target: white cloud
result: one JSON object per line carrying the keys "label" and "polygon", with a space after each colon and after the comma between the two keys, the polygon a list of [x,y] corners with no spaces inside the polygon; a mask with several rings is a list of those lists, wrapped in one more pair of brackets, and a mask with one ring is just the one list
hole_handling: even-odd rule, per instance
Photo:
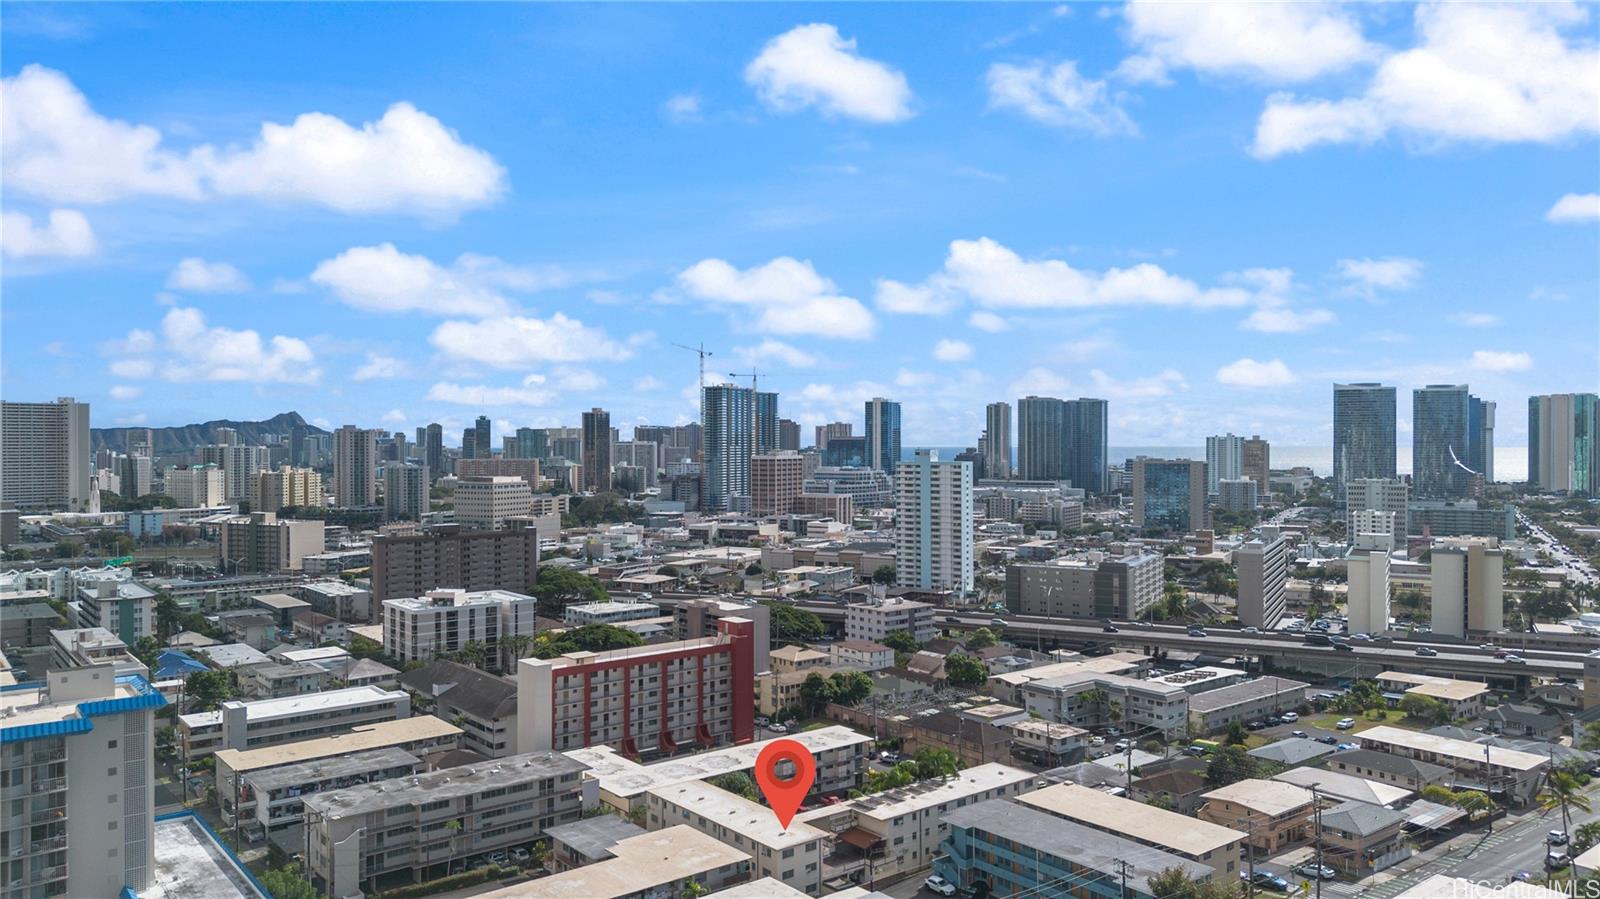
{"label": "white cloud", "polygon": [[1546,220],[1555,223],[1586,223],[1600,221],[1600,194],[1591,193],[1587,194],[1568,193],[1561,197],[1546,214]]}
{"label": "white cloud", "polygon": [[124,340],[107,342],[103,349],[112,354],[128,353],[133,357],[113,360],[109,371],[120,377],[138,378],[156,375],[173,382],[215,381],[263,383],[315,384],[322,375],[309,344],[299,338],[275,336],[265,339],[256,330],[237,330],[208,324],[204,314],[199,309],[179,307],[170,309],[161,321],[159,342],[149,331],[135,330]]}
{"label": "white cloud", "polygon": [[662,104],[662,111],[669,120],[679,123],[690,123],[702,121],[702,101],[699,95],[693,92],[677,94],[670,97]]}
{"label": "white cloud", "polygon": [[661,380],[652,376],[646,375],[635,380],[633,384],[633,390],[636,392],[647,392],[656,391],[661,389],[666,385]]}
{"label": "white cloud", "polygon": [[276,202],[306,202],[348,213],[407,212],[439,217],[494,202],[505,189],[505,171],[487,152],[467,144],[436,119],[404,102],[391,105],[380,120],[354,127],[333,116],[314,112],[301,115],[290,124],[263,123],[254,144],[243,148],[201,145],[183,153],[163,147],[163,136],[157,128],[103,117],[63,73],[31,64],[15,76],[0,80],[0,145],[6,162],[8,187],[19,192],[60,202],[103,203],[141,195],[197,200],[220,196],[245,196]]}
{"label": "white cloud", "polygon": [[147,359],[135,358],[114,360],[108,367],[110,373],[119,377],[132,378],[148,378],[154,375],[155,367],[153,362]]}
{"label": "white cloud", "polygon": [[934,358],[940,361],[949,362],[958,362],[970,359],[973,354],[973,347],[964,341],[949,339],[941,339],[936,344],[933,351]]}
{"label": "white cloud", "polygon": [[1082,363],[1087,362],[1116,353],[1121,349],[1115,338],[1108,335],[1096,335],[1066,342],[1060,348],[1060,356],[1068,361]]}
{"label": "white cloud", "polygon": [[1300,333],[1335,321],[1335,316],[1331,311],[1323,309],[1297,309],[1285,306],[1268,305],[1257,309],[1248,316],[1240,325],[1246,329],[1267,333]]}
{"label": "white cloud", "polygon": [[574,392],[591,392],[601,389],[607,382],[603,376],[591,370],[575,368],[559,368],[554,372],[556,386],[563,390]]}
{"label": "white cloud", "polygon": [[919,285],[910,285],[890,279],[879,279],[876,283],[875,304],[886,312],[903,314],[938,315],[948,312],[958,304],[958,299],[927,284]]}
{"label": "white cloud", "polygon": [[1273,82],[1302,81],[1343,70],[1374,56],[1375,49],[1366,41],[1354,16],[1338,5],[1318,2],[1280,3],[1181,3],[1135,0],[1123,8],[1128,38],[1141,52],[1124,62],[1118,74],[1131,81],[1165,83],[1169,69],[1189,68],[1204,73],[1239,74]]}
{"label": "white cloud", "polygon": [[369,352],[366,356],[366,362],[356,370],[352,377],[356,381],[363,381],[381,379],[390,379],[402,377],[406,371],[404,363],[397,358]]}
{"label": "white cloud", "polygon": [[1582,35],[1592,34],[1588,8],[1576,3],[1512,4],[1437,3],[1417,5],[1414,16],[1418,45],[1385,58],[1362,94],[1338,100],[1300,99],[1283,92],[1270,97],[1258,123],[1252,153],[1262,159],[1301,151],[1321,143],[1372,143],[1394,132],[1425,147],[1460,141],[1486,143],[1517,142],[1550,143],[1600,131],[1600,47]]}
{"label": "white cloud", "polygon": [[1455,323],[1467,327],[1491,327],[1500,323],[1499,316],[1488,313],[1468,313],[1451,314],[1450,320]]}
{"label": "white cloud", "polygon": [[985,310],[976,310],[969,316],[968,323],[973,327],[991,333],[1000,333],[1010,330],[1011,326],[1007,320],[995,313]]}
{"label": "white cloud", "polygon": [[1021,66],[1002,63],[992,64],[987,75],[990,109],[1013,109],[1043,124],[1086,131],[1099,136],[1129,135],[1138,133],[1137,127],[1111,94],[1105,81],[1086,78],[1077,71],[1077,62],[1068,60],[1051,67],[1040,61]]}
{"label": "white cloud", "polygon": [[1395,290],[1408,289],[1414,285],[1422,269],[1422,264],[1419,260],[1403,257],[1385,257],[1383,258],[1342,259],[1337,262],[1338,273],[1345,279],[1368,288]]}
{"label": "white cloud", "polygon": [[1527,370],[1533,366],[1533,359],[1528,353],[1482,350],[1478,350],[1473,353],[1471,363],[1473,367],[1484,371],[1501,373]]}
{"label": "white cloud", "polygon": [[[839,294],[833,282],[817,273],[811,262],[780,256],[765,264],[741,271],[724,260],[713,258],[702,260],[679,274],[677,283],[687,293],[701,299],[738,306],[749,306],[760,310],[753,326],[755,330],[779,334],[811,334],[839,339],[866,339],[872,336],[876,323],[867,308],[856,299]],[[736,319],[742,323],[746,317],[740,314]]]}
{"label": "white cloud", "polygon": [[1090,375],[1096,394],[1111,399],[1144,399],[1165,396],[1174,392],[1188,389],[1187,380],[1176,369],[1167,369],[1154,376],[1120,380],[1099,369],[1092,369]]}
{"label": "white cloud", "polygon": [[922,372],[901,368],[897,372],[894,382],[896,386],[904,388],[920,388],[929,386],[937,381],[936,376],[928,372]]}
{"label": "white cloud", "polygon": [[558,312],[546,320],[531,316],[505,316],[472,321],[447,321],[440,324],[429,337],[432,344],[447,356],[462,360],[474,361],[505,369],[522,369],[538,363],[568,363],[598,360],[621,360],[633,356],[633,346],[613,340],[603,329],[589,327]]}
{"label": "white cloud", "polygon": [[744,77],[768,107],[784,113],[810,107],[819,108],[825,115],[846,117],[874,123],[896,122],[912,117],[912,95],[904,74],[888,65],[856,54],[856,41],[843,39],[834,25],[823,23],[801,25],[770,40],[745,69]]}
{"label": "white cloud", "polygon": [[403,411],[398,408],[391,409],[382,416],[383,421],[389,423],[403,423],[407,417]]}
{"label": "white cloud", "polygon": [[555,400],[555,392],[542,386],[542,379],[535,376],[525,379],[522,387],[493,387],[485,385],[467,385],[450,382],[437,382],[429,390],[425,398],[431,401],[465,405],[481,408],[485,406],[546,406]]}
{"label": "white cloud", "polygon": [[1250,358],[1241,358],[1218,369],[1215,376],[1218,382],[1229,386],[1254,389],[1286,386],[1295,383],[1297,379],[1287,366],[1281,359],[1275,358],[1266,362],[1260,362]]}
{"label": "white cloud", "polygon": [[251,285],[249,280],[236,266],[223,262],[211,262],[195,257],[182,259],[169,275],[166,284],[166,288],[194,293],[223,293],[248,291]]}
{"label": "white cloud", "polygon": [[934,277],[934,283],[967,294],[982,305],[997,308],[1062,309],[1133,305],[1233,307],[1249,305],[1255,297],[1249,290],[1234,287],[1202,289],[1195,282],[1171,274],[1151,263],[1142,263],[1126,269],[1113,268],[1101,273],[1078,269],[1059,259],[1026,260],[1014,251],[985,236],[976,240],[952,240],[943,271]]}
{"label": "white cloud", "polygon": [[818,361],[815,355],[804,351],[792,345],[773,339],[765,339],[756,345],[737,348],[734,353],[744,367],[752,367],[757,370],[777,364],[793,368],[805,368],[815,366]]}
{"label": "white cloud", "polygon": [[80,257],[94,254],[98,249],[98,241],[88,220],[81,212],[71,209],[55,209],[50,211],[45,221],[36,226],[31,217],[21,212],[7,211],[0,213],[0,250],[5,257],[16,259],[43,257]]}
{"label": "white cloud", "polygon": [[1070,393],[1074,390],[1069,379],[1047,368],[1036,366],[1030,368],[1016,381],[1010,385],[1009,393],[1017,396],[1036,395],[1056,395]]}
{"label": "white cloud", "polygon": [[339,300],[359,309],[390,312],[429,311],[444,315],[491,316],[507,313],[512,305],[502,290],[533,291],[571,285],[579,276],[558,267],[549,266],[537,268],[513,266],[497,258],[463,253],[447,268],[423,256],[401,252],[391,242],[374,246],[354,247],[320,263],[310,275],[310,281],[331,291]]}
{"label": "white cloud", "polygon": [[125,401],[138,398],[143,392],[143,388],[136,385],[114,385],[109,390],[109,394],[112,399],[120,401]]}

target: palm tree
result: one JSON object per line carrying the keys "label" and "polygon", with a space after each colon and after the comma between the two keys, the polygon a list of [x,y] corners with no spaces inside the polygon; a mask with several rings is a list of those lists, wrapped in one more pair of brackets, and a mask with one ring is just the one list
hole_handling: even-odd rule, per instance
{"label": "palm tree", "polygon": [[[502,668],[514,667],[516,662],[524,657],[528,649],[534,643],[534,636],[526,634],[512,634],[501,639],[499,644],[502,655]],[[509,654],[509,665],[505,664],[507,654]]]}
{"label": "palm tree", "polygon": [[1551,771],[1548,777],[1545,790],[1540,797],[1542,807],[1548,809],[1560,808],[1562,816],[1564,833],[1570,833],[1570,807],[1575,807],[1585,812],[1591,811],[1591,800],[1582,791],[1582,786],[1576,777],[1567,771],[1557,769]]}
{"label": "palm tree", "polygon": [[480,669],[486,657],[486,645],[480,641],[473,640],[464,644],[459,654],[461,662]]}

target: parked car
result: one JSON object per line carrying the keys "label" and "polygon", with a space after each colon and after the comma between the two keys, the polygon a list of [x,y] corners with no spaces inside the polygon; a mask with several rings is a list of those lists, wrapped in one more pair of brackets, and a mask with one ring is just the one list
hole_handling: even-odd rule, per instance
{"label": "parked car", "polygon": [[757,726],[764,727],[768,726],[771,722],[769,717],[765,716],[757,716],[754,720],[754,722]]}
{"label": "parked car", "polygon": [[938,875],[930,875],[923,883],[924,888],[939,895],[948,897],[957,895],[957,886]]}
{"label": "parked car", "polygon": [[1308,733],[1304,730],[1296,729],[1291,732],[1291,736],[1304,739],[1308,737]]}
{"label": "parked car", "polygon": [[510,850],[510,857],[512,861],[520,865],[528,863],[532,857],[531,853],[527,848],[521,847],[517,847]]}
{"label": "parked car", "polygon": [[1338,720],[1335,725],[1336,729],[1343,730],[1348,730],[1354,727],[1356,720],[1350,717],[1346,717]]}
{"label": "parked car", "polygon": [[1546,841],[1549,845],[1556,846],[1566,845],[1569,841],[1569,836],[1566,832],[1559,830],[1552,830],[1547,833]]}
{"label": "parked car", "polygon": [[896,763],[902,759],[899,753],[895,751],[887,751],[887,750],[882,753],[880,760],[886,763]]}
{"label": "parked car", "polygon": [[1345,742],[1337,744],[1336,749],[1340,751],[1346,751],[1360,748],[1360,744],[1351,742]]}
{"label": "parked car", "polygon": [[1426,646],[1418,646],[1415,650],[1415,655],[1428,657],[1437,656],[1438,654],[1437,650],[1431,648]]}
{"label": "parked car", "polygon": [[1294,723],[1298,721],[1299,717],[1297,713],[1292,711],[1281,713],[1280,718],[1285,723]]}
{"label": "parked car", "polygon": [[1564,850],[1551,851],[1547,856],[1545,862],[1545,867],[1553,871],[1562,869],[1568,866],[1571,861]]}
{"label": "parked car", "polygon": [[497,850],[490,853],[486,856],[491,864],[502,866],[508,864],[510,859],[509,853],[505,850]]}
{"label": "parked car", "polygon": [[773,723],[767,727],[771,732],[776,733],[783,734],[788,732],[788,727],[782,723]]}
{"label": "parked car", "polygon": [[1249,880],[1258,888],[1286,892],[1290,889],[1286,879],[1266,871],[1257,871],[1252,878],[1247,872],[1241,871],[1240,876],[1241,880]]}
{"label": "parked car", "polygon": [[1090,746],[1103,746],[1105,743],[1105,738],[1102,736],[1096,735],[1090,738]]}
{"label": "parked car", "polygon": [[1267,718],[1266,722],[1268,726],[1277,726],[1286,722],[1280,715],[1272,715]]}
{"label": "parked car", "polygon": [[1325,745],[1336,746],[1339,742],[1337,738],[1331,735],[1323,735],[1316,738],[1316,741]]}
{"label": "parked car", "polygon": [[1246,722],[1246,728],[1251,731],[1260,730],[1267,726],[1267,722],[1260,719],[1259,719]]}
{"label": "parked car", "polygon": [[1115,751],[1120,752],[1126,752],[1132,745],[1131,741],[1127,740],[1119,740],[1114,747]]}
{"label": "parked car", "polygon": [[1330,866],[1319,866],[1314,862],[1306,862],[1296,866],[1292,869],[1295,874],[1312,879],[1332,880],[1336,878],[1337,874]]}

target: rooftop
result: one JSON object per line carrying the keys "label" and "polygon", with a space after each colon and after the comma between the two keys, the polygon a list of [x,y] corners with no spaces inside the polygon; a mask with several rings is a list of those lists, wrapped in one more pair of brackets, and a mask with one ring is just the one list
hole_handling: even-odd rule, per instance
{"label": "rooftop", "polygon": [[1238,831],[1131,800],[1118,797],[1074,783],[1061,783],[1017,797],[1016,801],[1056,816],[1167,848],[1187,857],[1199,857],[1217,849],[1232,845],[1243,839],[1245,835]]}
{"label": "rooftop", "polygon": [[[894,818],[907,813],[957,801],[980,793],[1035,779],[1036,775],[1028,771],[997,763],[989,763],[962,770],[954,777],[943,780],[921,781],[908,786],[865,796],[845,803],[843,807],[854,809],[859,816],[882,820]],[[841,806],[826,807],[836,812]]]}
{"label": "rooftop", "polygon": [[1567,893],[1527,883],[1511,882],[1499,887],[1490,886],[1481,882],[1437,873],[1397,895],[1394,899],[1566,899]]}
{"label": "rooftop", "polygon": [[267,791],[383,770],[399,766],[420,764],[421,759],[399,748],[389,747],[327,757],[269,769],[250,778],[257,788]]}
{"label": "rooftop", "polygon": [[1342,763],[1357,767],[1420,780],[1426,782],[1440,781],[1450,776],[1450,769],[1443,766],[1368,749],[1352,749],[1338,752],[1327,757],[1322,764]]}
{"label": "rooftop", "polygon": [[268,658],[266,654],[244,643],[233,643],[199,647],[195,647],[195,652],[201,654],[216,667],[224,669],[266,662]]}
{"label": "rooftop", "polygon": [[193,812],[155,819],[150,841],[154,849],[154,864],[150,872],[151,885],[137,894],[137,899],[270,899],[244,871],[238,862]]}
{"label": "rooftop", "polygon": [[1125,872],[1129,886],[1150,893],[1149,878],[1175,867],[1197,879],[1210,878],[1215,872],[1210,866],[1091,827],[1076,823],[1014,801],[997,799],[977,803],[945,814],[945,821],[951,828],[972,828],[1099,872]]}
{"label": "rooftop", "polygon": [[362,706],[398,702],[407,698],[403,692],[385,690],[372,684],[329,691],[239,703],[230,700],[224,703],[224,707],[234,704],[244,706],[247,723],[325,712],[332,712]]}
{"label": "rooftop", "polygon": [[1147,661],[1149,657],[1136,653],[1119,652],[1103,656],[1076,661],[1061,662],[992,676],[990,681],[998,681],[1014,687],[1038,680],[1048,679],[1081,672],[1093,672],[1119,674],[1137,669]]}
{"label": "rooftop", "polygon": [[283,593],[256,594],[251,597],[255,603],[277,610],[290,610],[308,608],[310,603]]}
{"label": "rooftop", "polygon": [[497,890],[475,894],[473,899],[614,899],[625,896],[632,896],[719,868],[749,861],[748,854],[685,825],[678,825],[621,840],[610,849],[615,858]]}
{"label": "rooftop", "polygon": [[[1267,676],[1253,680],[1196,693],[1189,703],[1190,711],[1203,713],[1224,709],[1238,704],[1305,689],[1308,685],[1304,682],[1273,676]],[[1297,701],[1290,704],[1298,705]]]}
{"label": "rooftop", "polygon": [[366,814],[399,805],[418,804],[475,795],[497,784],[504,785],[583,772],[586,766],[560,754],[548,752],[535,752],[389,780],[311,796],[304,801],[307,808],[330,819]]}
{"label": "rooftop", "polygon": [[1309,808],[1314,801],[1313,793],[1307,788],[1280,781],[1251,778],[1202,794],[1204,799],[1231,803],[1273,817],[1288,814],[1302,808]]}
{"label": "rooftop", "polygon": [[[630,761],[606,745],[568,751],[566,756],[586,765],[604,792],[620,797],[636,797],[655,787],[692,780],[699,780],[725,773],[752,769],[761,750],[774,740],[764,740],[645,765]],[[849,747],[864,747],[872,738],[842,726],[830,726],[774,739],[792,739],[798,741],[814,754]]]}
{"label": "rooftop", "polygon": [[828,653],[815,650],[808,647],[796,645],[787,645],[770,651],[770,658],[780,659],[792,662],[811,661],[821,661],[829,658]]}
{"label": "rooftop", "polygon": [[359,726],[348,732],[319,738],[275,745],[247,751],[221,749],[216,752],[217,761],[241,773],[396,746],[400,744],[460,735],[461,728],[428,714],[414,717]]}
{"label": "rooftop", "polygon": [[1358,836],[1369,836],[1406,821],[1407,817],[1404,813],[1363,801],[1348,800],[1321,813],[1322,826]]}
{"label": "rooftop", "polygon": [[1390,806],[1412,797],[1413,792],[1404,788],[1335,771],[1311,768],[1299,768],[1274,775],[1271,779],[1304,787],[1316,786],[1320,792],[1336,798],[1358,801],[1378,806]]}
{"label": "rooftop", "polygon": [[720,824],[733,833],[738,833],[763,846],[776,851],[823,839],[828,834],[810,825],[793,820],[787,829],[781,826],[771,809],[705,782],[692,780],[653,788],[649,792],[649,796],[693,812],[706,820]]}
{"label": "rooftop", "polygon": [[1308,738],[1291,737],[1247,751],[1247,754],[1255,758],[1264,759],[1292,766],[1303,764],[1309,761],[1335,752],[1336,748]]}
{"label": "rooftop", "polygon": [[545,829],[545,834],[553,841],[569,847],[583,857],[598,860],[611,857],[610,849],[620,841],[646,833],[643,828],[617,815],[605,814]]}
{"label": "rooftop", "polygon": [[1386,725],[1380,725],[1363,731],[1360,736],[1365,744],[1379,742],[1426,752],[1471,763],[1481,763],[1487,758],[1490,764],[1514,770],[1534,770],[1547,763],[1546,757],[1536,754],[1486,745],[1432,734],[1420,733]]}

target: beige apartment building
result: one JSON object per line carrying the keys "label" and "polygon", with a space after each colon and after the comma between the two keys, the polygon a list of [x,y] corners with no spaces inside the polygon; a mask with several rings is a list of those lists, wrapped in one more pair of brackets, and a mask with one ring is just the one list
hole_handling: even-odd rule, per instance
{"label": "beige apartment building", "polygon": [[1247,836],[1242,830],[1194,818],[1073,783],[1062,783],[1024,794],[1017,801],[1057,817],[1130,840],[1141,845],[1163,850],[1211,868],[1222,883],[1232,883],[1237,876],[1241,845]]}
{"label": "beige apartment building", "polygon": [[689,781],[652,788],[646,795],[647,825],[652,831],[681,824],[690,826],[750,855],[752,876],[758,878],[769,877],[812,896],[820,895],[822,883],[822,859],[830,834],[809,825],[792,821],[787,829],[780,825],[770,808],[701,781]]}

